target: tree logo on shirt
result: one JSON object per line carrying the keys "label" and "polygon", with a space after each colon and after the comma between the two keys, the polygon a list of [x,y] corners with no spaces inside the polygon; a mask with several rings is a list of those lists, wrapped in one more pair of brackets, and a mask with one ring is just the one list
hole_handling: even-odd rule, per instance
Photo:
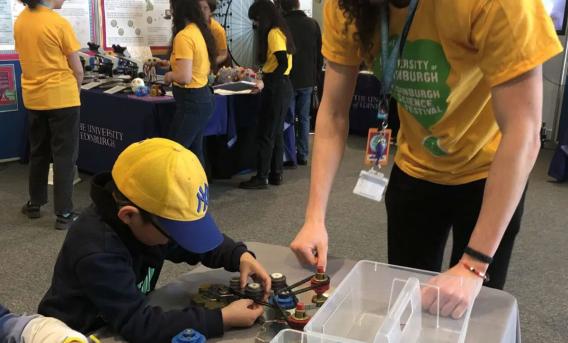
{"label": "tree logo on shirt", "polygon": [[144,279],[144,280],[140,282],[137,286],[140,291],[144,294],[147,295],[151,290],[152,280],[154,276],[155,272],[155,268],[149,267],[148,268],[147,274]]}
{"label": "tree logo on shirt", "polygon": [[[447,83],[450,67],[440,44],[430,40],[417,40],[415,41],[407,41],[402,55],[397,62],[397,67],[394,78],[395,82],[392,93],[399,105],[412,115],[421,126],[428,130],[442,119],[447,109],[447,99],[450,93],[450,88]],[[424,138],[424,147],[435,156],[443,156],[447,153],[439,146],[437,137],[429,136]],[[377,58],[374,65],[374,72],[379,78],[382,74],[380,58]],[[389,42],[389,52],[394,46],[398,36],[393,36]]]}

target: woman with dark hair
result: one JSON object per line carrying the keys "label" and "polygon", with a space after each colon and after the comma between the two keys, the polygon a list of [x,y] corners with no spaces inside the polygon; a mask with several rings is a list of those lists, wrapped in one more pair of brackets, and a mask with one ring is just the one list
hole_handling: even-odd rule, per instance
{"label": "woman with dark hair", "polygon": [[289,76],[292,65],[292,55],[295,49],[292,36],[284,19],[273,3],[267,0],[258,0],[251,5],[247,14],[257,28],[258,46],[258,60],[262,65],[264,88],[262,95],[262,102],[257,123],[257,143],[258,147],[257,160],[257,174],[248,181],[241,182],[238,187],[246,189],[262,189],[267,187],[268,183],[275,185],[281,185],[283,178],[283,131],[284,119],[288,109],[293,91]]}
{"label": "woman with dark hair", "polygon": [[177,0],[171,1],[172,21],[172,40],[169,54],[172,71],[165,74],[163,81],[167,84],[173,83],[173,94],[176,101],[176,109],[169,132],[169,138],[181,144],[195,153],[204,165],[203,146],[203,132],[214,110],[214,97],[210,87],[208,87],[208,76],[212,67],[214,67],[217,54],[215,41],[208,24],[208,20],[202,10],[202,6],[208,6],[206,0]]}
{"label": "woman with dark hair", "polygon": [[226,34],[225,30],[221,24],[213,18],[213,13],[217,7],[217,0],[208,0],[205,2],[200,2],[203,11],[208,19],[208,23],[211,31],[214,37],[217,49],[218,55],[216,61],[217,66],[223,65],[227,61],[228,55],[228,50],[227,45]]}
{"label": "woman with dark hair", "polygon": [[61,9],[64,0],[23,0],[26,7],[18,17],[14,25],[14,35],[16,51],[18,52],[22,70],[22,92],[24,104],[28,112],[30,155],[29,190],[29,201],[23,206],[22,212],[30,218],[40,218],[40,207],[48,202],[48,174],[50,162],[53,161],[54,171],[54,208],[56,216],[55,229],[66,230],[78,216],[74,212],[72,197],[75,165],[78,154],[80,111],[80,88],[83,77],[83,69],[78,54],[80,46],[73,29],[69,22],[52,9]]}
{"label": "woman with dark hair", "polygon": [[[478,294],[482,282],[491,287],[503,288],[516,235],[520,227],[527,179],[539,153],[542,110],[542,64],[563,50],[541,1],[525,0],[474,1],[435,0],[425,1],[409,0],[326,0],[324,12],[323,56],[327,59],[324,93],[317,117],[310,190],[304,225],[290,247],[303,262],[325,267],[328,247],[325,212],[333,181],[341,160],[348,130],[349,110],[357,81],[358,67],[364,60],[373,65],[375,74],[381,79],[383,88],[378,96],[386,113],[390,94],[397,100],[400,123],[397,149],[386,195],[388,222],[388,261],[392,264],[436,271],[441,270],[445,244],[451,228],[454,237],[450,269],[432,281],[440,287],[440,315],[460,318]],[[436,297],[426,293],[422,305],[436,313]],[[382,196],[382,191],[377,189],[377,197]]]}

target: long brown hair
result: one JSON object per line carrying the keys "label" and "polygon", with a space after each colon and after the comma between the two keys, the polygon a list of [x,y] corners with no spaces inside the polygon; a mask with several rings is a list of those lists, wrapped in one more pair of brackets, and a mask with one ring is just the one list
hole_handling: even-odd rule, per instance
{"label": "long brown hair", "polygon": [[268,35],[271,29],[278,28],[283,32],[286,37],[287,53],[294,54],[296,50],[292,35],[285,20],[280,12],[272,2],[268,0],[257,0],[249,7],[248,15],[250,19],[258,21],[258,39],[259,43],[258,50],[258,59],[260,63],[266,63],[268,44]]}
{"label": "long brown hair", "polygon": [[211,32],[209,26],[199,5],[199,0],[170,0],[172,15],[172,36],[168,56],[171,56],[173,49],[173,42],[177,34],[186,27],[188,23],[193,23],[197,25],[206,43],[209,60],[211,64],[211,69],[214,69],[218,52],[216,46],[214,37]]}
{"label": "long brown hair", "polygon": [[[361,51],[366,54],[370,54],[374,47],[375,43],[373,39],[377,30],[379,22],[379,16],[383,2],[389,0],[381,0],[377,1],[367,0],[338,0],[339,6],[344,13],[347,19],[346,25],[350,25],[354,22],[356,29],[353,39],[360,43]],[[367,58],[371,56],[363,56]]]}

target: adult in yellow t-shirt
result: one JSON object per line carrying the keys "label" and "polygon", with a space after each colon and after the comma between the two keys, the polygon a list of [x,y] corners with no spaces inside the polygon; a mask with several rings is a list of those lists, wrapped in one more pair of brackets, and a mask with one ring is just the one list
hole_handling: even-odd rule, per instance
{"label": "adult in yellow t-shirt", "polygon": [[[474,277],[479,285],[485,273],[491,274],[490,287],[503,288],[515,237],[519,229],[526,183],[539,151],[539,133],[542,111],[542,64],[561,51],[561,46],[541,1],[525,0],[475,1],[431,0],[419,1],[403,52],[398,60],[391,94],[399,103],[400,129],[395,162],[386,194],[389,263],[440,272],[445,242],[452,227],[454,242],[450,269],[442,275]],[[305,223],[291,246],[302,261],[325,266],[328,240],[325,224],[325,211],[333,180],[341,160],[348,128],[348,113],[357,78],[358,67],[364,60],[375,65],[376,74],[380,76],[381,64],[376,59],[380,46],[379,22],[380,10],[389,11],[389,44],[390,48],[400,35],[408,13],[409,0],[366,2],[355,0],[326,0],[324,12],[323,56],[328,60],[323,98],[317,118],[312,175]],[[452,288],[447,279],[439,278],[442,294],[462,295],[463,301],[448,301],[442,296],[440,307],[442,315],[460,317],[479,290],[474,287]],[[428,307],[434,302],[432,297],[425,297],[424,305]]]}
{"label": "adult in yellow t-shirt", "polygon": [[49,166],[52,159],[54,166],[54,206],[56,217],[55,228],[64,230],[78,217],[73,212],[72,194],[73,190],[74,169],[78,153],[79,121],[80,100],[79,95],[80,87],[83,77],[83,70],[78,54],[80,45],[69,22],[52,9],[62,8],[63,0],[24,0],[25,8],[18,17],[14,25],[15,48],[19,55],[22,71],[21,77],[23,101],[28,113],[30,151],[29,200],[21,211],[30,218],[40,218],[40,207],[48,202],[47,185]]}
{"label": "adult in yellow t-shirt", "polygon": [[213,114],[215,102],[212,91],[208,84],[208,76],[217,56],[215,41],[207,23],[208,19],[202,10],[203,6],[208,6],[206,0],[172,1],[173,28],[170,52],[170,63],[172,70],[164,75],[165,84],[173,83],[173,95],[176,101],[176,111],[172,120],[169,132],[169,138],[181,144],[195,153],[199,158],[202,164],[204,163],[203,148],[203,133],[208,121]]}
{"label": "adult in yellow t-shirt", "polygon": [[292,36],[282,15],[271,1],[262,0],[254,2],[249,9],[248,15],[257,28],[258,46],[258,60],[262,65],[264,88],[262,93],[261,108],[258,114],[257,129],[257,144],[258,148],[257,161],[257,174],[249,180],[240,183],[239,187],[245,189],[265,189],[269,183],[273,185],[281,185],[283,178],[283,131],[284,119],[289,108],[293,92],[293,88],[289,76],[292,65],[292,55],[295,49]]}
{"label": "adult in yellow t-shirt", "polygon": [[203,11],[205,15],[208,20],[209,26],[215,40],[218,56],[217,54],[216,62],[217,66],[221,65],[227,60],[228,54],[226,35],[226,33],[222,25],[212,17],[213,13],[217,7],[217,0],[207,0],[206,3],[201,2]]}

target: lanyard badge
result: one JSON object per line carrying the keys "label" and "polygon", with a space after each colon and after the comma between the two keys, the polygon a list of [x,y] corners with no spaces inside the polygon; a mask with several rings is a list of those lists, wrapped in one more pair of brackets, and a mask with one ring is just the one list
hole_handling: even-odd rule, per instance
{"label": "lanyard badge", "polygon": [[365,160],[366,164],[372,164],[370,169],[361,171],[353,193],[378,202],[382,201],[384,192],[389,181],[380,170],[382,166],[387,165],[388,161],[391,131],[388,126],[389,101],[394,81],[394,77],[398,58],[404,47],[408,33],[416,11],[418,0],[411,0],[409,4],[407,17],[401,34],[397,40],[390,54],[388,52],[388,43],[389,37],[388,18],[389,2],[385,1],[380,12],[381,38],[381,67],[382,71],[379,109],[377,116],[379,127],[370,129],[368,135],[367,145],[365,153]]}

